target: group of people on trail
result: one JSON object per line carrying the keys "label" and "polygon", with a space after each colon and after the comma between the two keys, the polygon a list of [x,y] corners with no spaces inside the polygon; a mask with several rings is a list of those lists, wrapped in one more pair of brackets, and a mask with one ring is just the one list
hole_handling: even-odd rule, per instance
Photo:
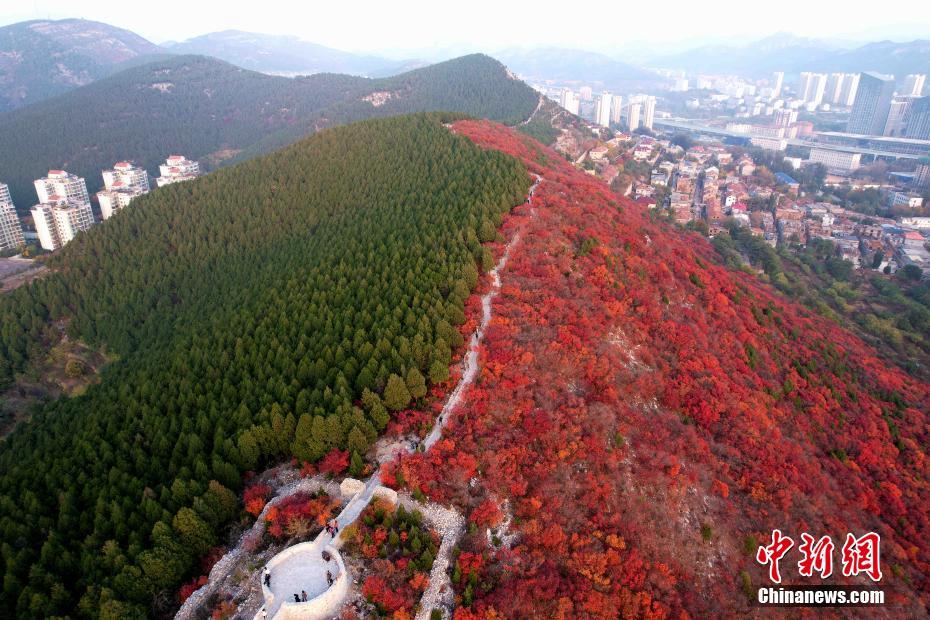
{"label": "group of people on trail", "polygon": [[302,590],[299,596],[295,593],[293,594],[294,598],[295,603],[306,602],[308,601],[308,596],[305,590]]}
{"label": "group of people on trail", "polygon": [[328,534],[335,538],[339,531],[338,523],[336,519],[332,519],[326,524],[325,529]]}

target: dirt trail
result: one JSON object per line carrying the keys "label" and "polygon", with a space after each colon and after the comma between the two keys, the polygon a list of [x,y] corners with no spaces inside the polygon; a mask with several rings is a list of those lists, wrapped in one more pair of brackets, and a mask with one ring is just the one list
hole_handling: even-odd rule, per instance
{"label": "dirt trail", "polygon": [[[468,351],[464,354],[462,375],[437,418],[432,430],[422,442],[424,450],[428,450],[441,437],[443,429],[454,411],[461,401],[465,391],[474,381],[478,372],[478,353],[487,327],[493,315],[492,302],[501,289],[500,273],[506,265],[513,247],[520,242],[522,229],[516,232],[506,246],[503,254],[489,274],[493,285],[482,297],[482,319],[471,337]],[[293,483],[279,489],[275,497],[260,514],[254,526],[242,536],[235,548],[218,561],[210,573],[208,582],[192,594],[176,614],[175,619],[186,620],[193,617],[202,604],[226,581],[244,554],[243,544],[249,535],[254,536],[264,530],[263,516],[270,506],[299,491],[306,490],[311,486],[319,487],[320,480],[310,479]],[[447,593],[451,591],[445,567],[452,549],[464,529],[464,520],[456,522],[452,530],[456,534],[443,537],[439,555],[446,559],[431,571],[430,585],[424,593],[417,619],[428,618],[433,606],[449,604]],[[355,521],[372,499],[381,480],[380,467],[365,483],[363,489],[345,506],[336,519],[341,530]],[[257,601],[251,601],[251,597],[238,610],[244,618],[255,613],[252,609]],[[537,174],[524,204],[530,205],[536,190],[543,179]],[[330,536],[324,529],[314,541],[321,544],[330,542]],[[397,454],[408,454],[417,449],[416,445],[402,447]],[[273,617],[276,610],[269,609],[269,617]]]}

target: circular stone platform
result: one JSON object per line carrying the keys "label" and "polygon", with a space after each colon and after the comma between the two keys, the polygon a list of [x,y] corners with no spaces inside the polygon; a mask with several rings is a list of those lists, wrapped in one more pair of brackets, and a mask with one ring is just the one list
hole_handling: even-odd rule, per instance
{"label": "circular stone platform", "polygon": [[[348,589],[348,580],[342,558],[338,550],[329,545],[330,537],[324,532],[316,540],[295,545],[286,549],[271,559],[266,565],[271,575],[271,587],[264,586],[264,576],[262,575],[262,587],[268,619],[279,620],[322,620],[338,614]],[[309,599],[305,602],[295,602],[293,594],[301,595],[301,591],[306,591]],[[330,587],[327,582],[326,571],[330,571],[335,581]],[[331,556],[330,562],[325,561],[322,556],[324,550]],[[256,616],[256,620],[263,620],[261,609]]]}

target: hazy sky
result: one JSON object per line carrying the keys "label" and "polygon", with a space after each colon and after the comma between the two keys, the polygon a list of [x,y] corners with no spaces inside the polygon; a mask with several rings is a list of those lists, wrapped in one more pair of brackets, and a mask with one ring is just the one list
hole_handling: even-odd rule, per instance
{"label": "hazy sky", "polygon": [[362,0],[334,1],[267,0],[208,2],[192,0],[174,3],[129,3],[106,0],[3,0],[0,4],[0,26],[27,19],[77,17],[101,21],[131,30],[153,41],[181,40],[211,31],[238,29],[276,34],[290,34],[335,48],[356,51],[462,48],[490,51],[508,47],[549,45],[604,50],[625,48],[637,40],[649,47],[667,45],[677,49],[706,43],[713,38],[745,41],[784,31],[808,37],[905,40],[930,37],[930,0],[895,0],[885,12],[874,4],[856,9],[856,2],[828,0],[782,0],[763,4],[717,0],[662,0],[655,2],[590,1],[585,3],[544,0],[462,0],[455,2],[436,0]]}

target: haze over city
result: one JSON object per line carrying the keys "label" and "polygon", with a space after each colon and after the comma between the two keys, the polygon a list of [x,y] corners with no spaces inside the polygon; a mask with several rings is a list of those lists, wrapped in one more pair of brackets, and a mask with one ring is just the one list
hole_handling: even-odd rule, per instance
{"label": "haze over city", "polygon": [[7,7],[0,18],[0,25],[26,20],[72,17],[101,21],[132,30],[155,42],[179,41],[208,32],[232,29],[271,34],[290,35],[341,50],[387,53],[396,56],[423,55],[426,59],[475,51],[492,52],[505,48],[551,46],[639,54],[643,48],[654,53],[674,51],[711,43],[747,42],[784,31],[798,36],[846,42],[889,39],[899,41],[930,37],[930,4],[921,0],[904,0],[894,5],[894,11],[871,11],[865,24],[861,11],[849,6],[846,11],[832,2],[779,1],[777,10],[743,10],[723,0],[696,3],[685,0],[673,0],[660,4],[636,3],[580,11],[559,2],[477,0],[466,5],[450,1],[408,0],[401,2],[360,1],[352,3],[295,3],[284,0],[270,0],[260,3],[237,0],[219,5],[212,2],[186,2],[182,20],[170,10],[126,11],[126,4],[113,0],[86,0],[77,4],[63,0],[36,0]]}

